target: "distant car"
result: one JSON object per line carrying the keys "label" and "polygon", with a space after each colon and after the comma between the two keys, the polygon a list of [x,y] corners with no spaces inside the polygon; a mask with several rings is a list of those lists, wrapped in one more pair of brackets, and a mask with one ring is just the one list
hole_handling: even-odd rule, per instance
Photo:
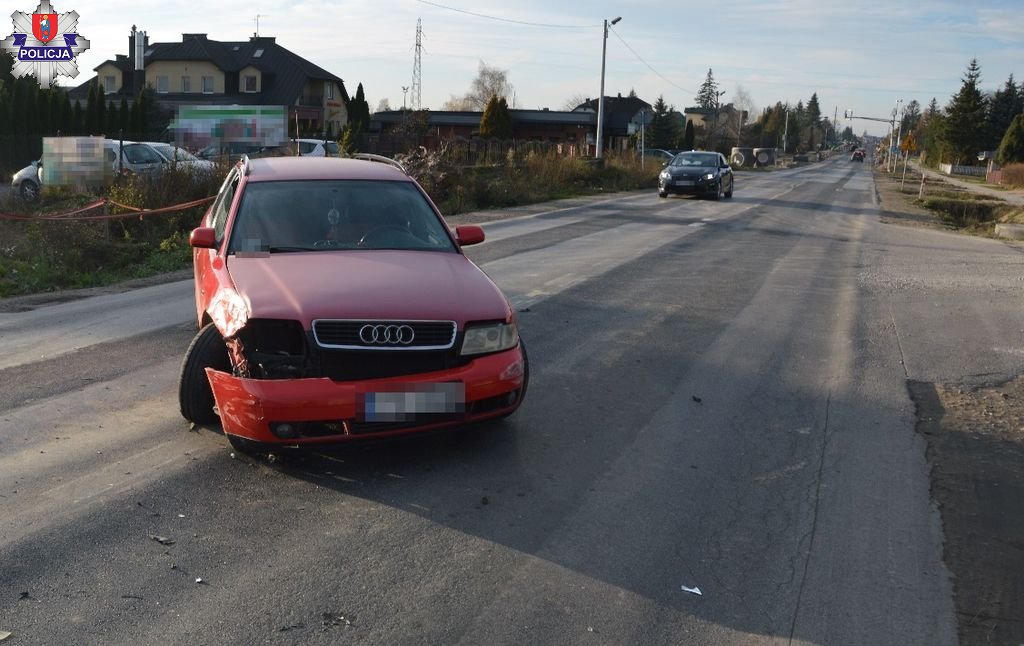
{"label": "distant car", "polygon": [[644,161],[655,162],[662,166],[668,163],[674,157],[674,153],[664,149],[648,148],[643,150],[642,158]]}
{"label": "distant car", "polygon": [[722,197],[731,198],[734,190],[734,175],[731,167],[725,157],[720,153],[705,151],[689,151],[679,153],[660,171],[658,183],[658,196],[665,199],[670,193],[709,196],[716,200]]}
{"label": "distant car", "polygon": [[851,156],[850,161],[863,162],[864,160],[865,154],[863,150],[855,150]]}
{"label": "distant car", "polygon": [[292,141],[298,148],[298,152],[299,156],[314,156],[318,157],[329,156],[335,157],[339,156],[340,147],[337,143],[329,140],[325,141],[321,139],[301,138]]}
{"label": "distant car", "polygon": [[169,143],[157,142],[145,142],[150,146],[156,150],[172,167],[187,168],[197,171],[208,171],[213,172],[216,168],[216,164],[214,161],[201,159],[181,147]]}
{"label": "distant car", "polygon": [[12,182],[12,191],[26,201],[30,202],[34,202],[39,200],[41,194],[42,180],[42,165],[41,160],[36,160],[13,175]]}
{"label": "distant car", "polygon": [[212,145],[204,147],[196,153],[198,158],[215,162],[226,162],[233,163],[239,160],[244,155],[254,155],[260,152],[262,148],[260,144],[245,142],[236,142],[232,141],[221,145]]}

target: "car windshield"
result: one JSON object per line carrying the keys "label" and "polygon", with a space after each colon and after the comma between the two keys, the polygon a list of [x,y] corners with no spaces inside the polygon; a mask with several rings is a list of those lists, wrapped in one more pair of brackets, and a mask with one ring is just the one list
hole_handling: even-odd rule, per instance
{"label": "car windshield", "polygon": [[367,249],[388,249],[456,252],[455,247],[443,224],[420,191],[410,182],[356,180],[255,181],[246,186],[232,228],[228,253],[313,251],[336,249],[360,250]]}
{"label": "car windshield", "polygon": [[694,153],[681,153],[675,156],[671,162],[671,166],[694,166],[713,167],[718,165],[718,158],[716,154],[712,153]]}

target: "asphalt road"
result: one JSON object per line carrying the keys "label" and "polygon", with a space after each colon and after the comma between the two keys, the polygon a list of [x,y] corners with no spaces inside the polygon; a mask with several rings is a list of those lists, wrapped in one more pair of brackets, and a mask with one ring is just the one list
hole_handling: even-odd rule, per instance
{"label": "asphalt road", "polygon": [[658,199],[654,191],[616,196],[487,225],[488,242],[466,250],[513,298],[531,354],[531,389],[523,408],[504,424],[396,443],[269,461],[235,457],[215,428],[191,432],[177,413],[175,379],[192,331],[191,285],[186,281],[0,316],[0,632],[11,631],[10,644],[952,644],[957,641],[952,584],[942,561],[943,528],[929,494],[928,466],[905,381],[938,381],[1016,373],[1023,354],[1019,297],[1024,256],[1005,243],[879,223],[869,167],[837,160],[790,171],[739,174],[733,200]]}

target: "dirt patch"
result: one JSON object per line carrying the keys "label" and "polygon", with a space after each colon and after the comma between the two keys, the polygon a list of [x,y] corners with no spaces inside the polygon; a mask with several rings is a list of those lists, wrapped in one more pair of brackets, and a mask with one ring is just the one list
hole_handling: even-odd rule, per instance
{"label": "dirt patch", "polygon": [[910,382],[909,389],[917,408],[917,431],[926,439],[928,460],[931,466],[931,494],[941,512],[945,538],[944,559],[953,577],[961,644],[1024,644],[1024,376],[1002,384],[975,387]]}
{"label": "dirt patch", "polygon": [[[938,214],[914,202],[920,193],[921,183],[921,174],[908,168],[905,181],[901,175],[895,178],[880,171],[874,172],[875,189],[879,201],[880,219],[883,223],[948,230],[953,229]],[[941,183],[930,179],[925,188],[926,195],[943,189]]]}

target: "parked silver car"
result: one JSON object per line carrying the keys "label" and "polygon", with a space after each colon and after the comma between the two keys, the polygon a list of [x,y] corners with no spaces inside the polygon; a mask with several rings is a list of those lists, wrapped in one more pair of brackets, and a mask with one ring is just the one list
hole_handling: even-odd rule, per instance
{"label": "parked silver car", "polygon": [[13,175],[11,187],[12,187],[12,193],[27,201],[34,202],[40,198],[42,185],[42,165],[41,160],[36,160]]}

